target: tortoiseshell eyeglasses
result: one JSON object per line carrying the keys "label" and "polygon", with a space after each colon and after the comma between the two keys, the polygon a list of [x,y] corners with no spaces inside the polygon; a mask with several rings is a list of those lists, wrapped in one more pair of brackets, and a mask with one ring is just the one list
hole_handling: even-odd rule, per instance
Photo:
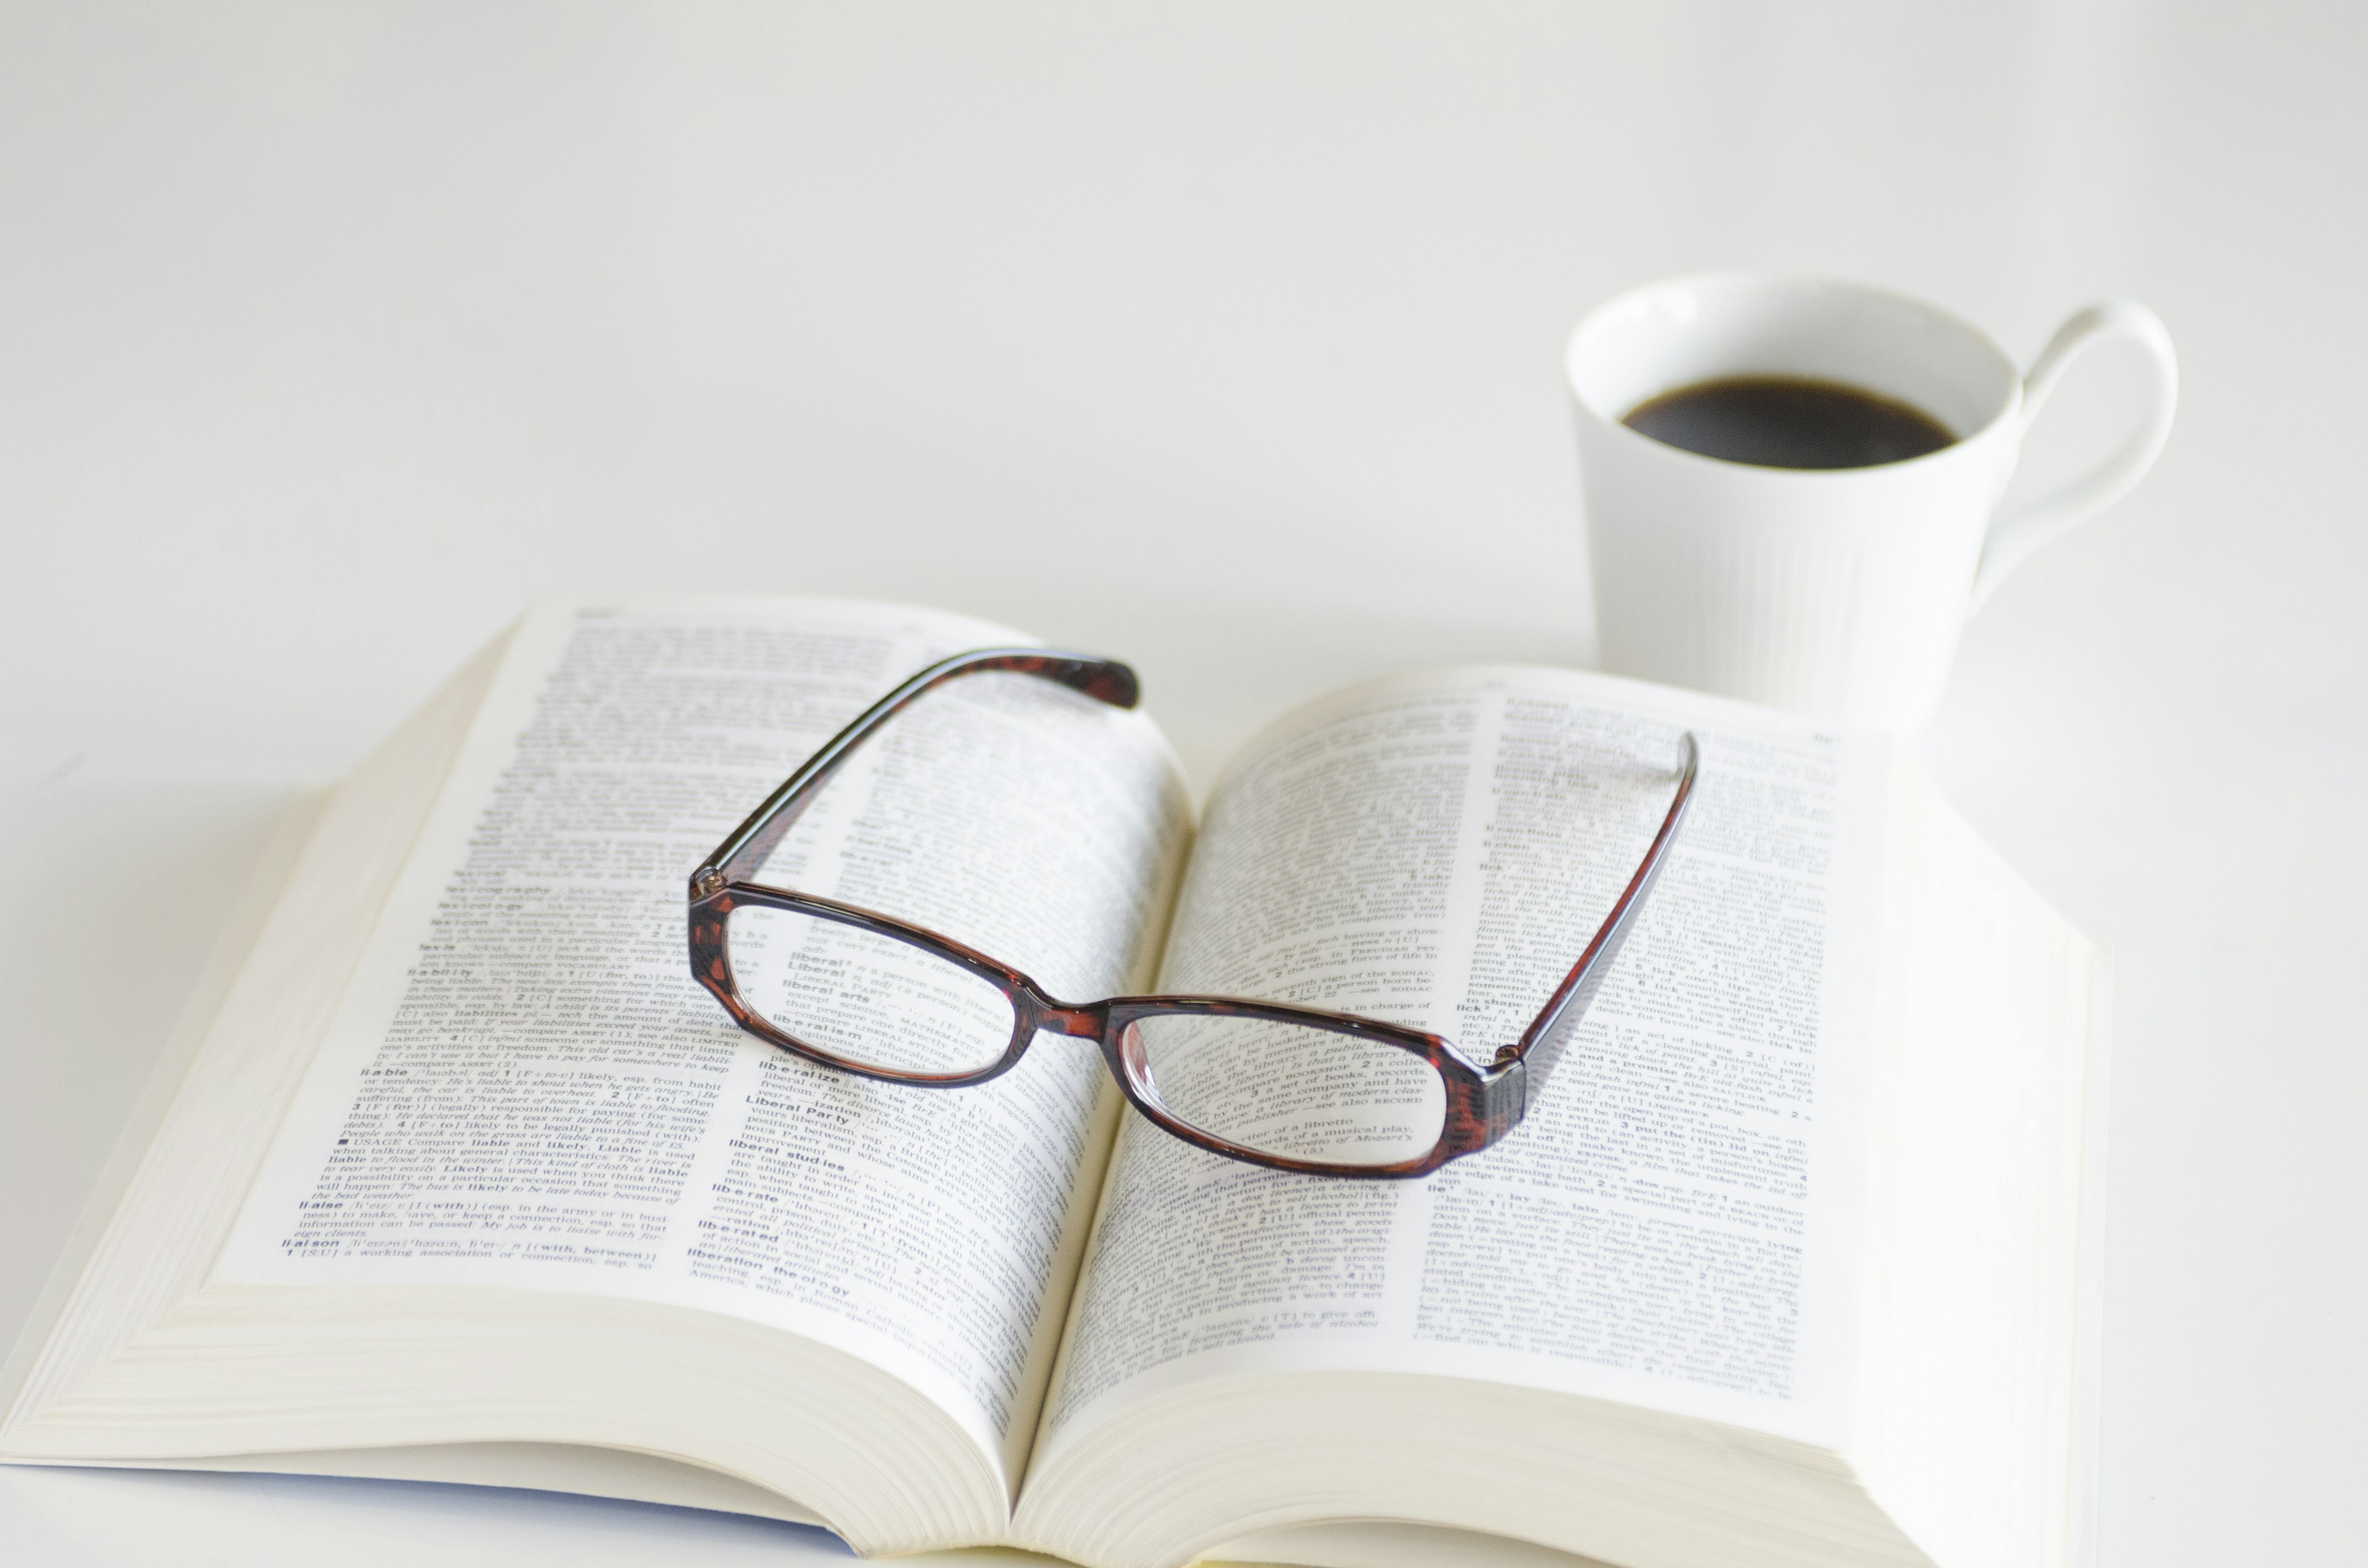
{"label": "tortoiseshell eyeglasses", "polygon": [[894,716],[932,688],[964,676],[999,670],[1048,679],[1117,708],[1133,708],[1140,691],[1134,672],[1117,661],[1043,649],[996,648],[957,654],[915,674],[822,746],[700,865],[689,879],[689,946],[693,972],[741,1028],[775,1047],[823,1066],[895,1084],[948,1089],[983,1084],[1013,1068],[1041,1031],[1094,1040],[1129,1102],[1166,1132],[1220,1155],[1281,1170],[1360,1178],[1415,1178],[1498,1142],[1518,1125],[1591,1001],[1658,879],[1691,803],[1700,754],[1694,735],[1681,739],[1675,795],[1643,859],[1588,944],[1517,1042],[1476,1061],[1440,1036],[1383,1020],[1271,1001],[1210,995],[1122,996],[1076,1004],[1054,999],[1028,975],[941,934],[866,908],[748,881],[848,756]]}

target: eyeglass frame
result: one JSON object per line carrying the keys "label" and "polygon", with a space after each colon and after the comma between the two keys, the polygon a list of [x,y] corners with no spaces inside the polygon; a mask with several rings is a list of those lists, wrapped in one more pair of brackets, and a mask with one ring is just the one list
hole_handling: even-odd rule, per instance
{"label": "eyeglass frame", "polygon": [[[1107,1068],[1131,1106],[1163,1131],[1212,1153],[1272,1169],[1354,1179],[1414,1179],[1499,1142],[1521,1123],[1642,913],[1692,804],[1702,749],[1693,732],[1683,733],[1678,790],[1645,857],[1575,964],[1518,1040],[1481,1064],[1440,1035],[1374,1018],[1281,1002],[1205,994],[1118,996],[1077,1004],[1058,1001],[1025,973],[933,929],[850,903],[748,881],[857,748],[900,711],[939,685],[976,673],[1006,672],[1048,679],[1114,708],[1133,709],[1141,686],[1132,667],[1112,659],[1045,648],[986,648],[951,655],[915,674],[873,704],[818,749],[702,862],[689,881],[689,950],[693,974],[741,1028],[777,1049],[837,1072],[916,1087],[958,1088],[987,1083],[1014,1067],[1042,1031],[1097,1041]],[[1443,1082],[1446,1108],[1439,1140],[1421,1156],[1382,1165],[1306,1161],[1233,1143],[1193,1126],[1164,1107],[1134,1024],[1154,1015],[1245,1017],[1327,1030],[1392,1046],[1424,1059]],[[908,1073],[847,1060],[808,1045],[771,1023],[743,999],[729,954],[729,915],[743,905],[804,914],[901,941],[954,964],[998,989],[1014,1010],[1013,1038],[999,1060],[978,1069],[949,1074]]]}

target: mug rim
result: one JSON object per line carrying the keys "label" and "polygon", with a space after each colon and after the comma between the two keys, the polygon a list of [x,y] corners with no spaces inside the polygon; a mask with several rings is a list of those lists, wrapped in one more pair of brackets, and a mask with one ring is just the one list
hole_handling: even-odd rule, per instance
{"label": "mug rim", "polygon": [[[1563,366],[1566,391],[1580,412],[1614,435],[1684,461],[1815,483],[1833,483],[1941,464],[1980,444],[2017,416],[2021,402],[2021,370],[1994,335],[1964,316],[1923,298],[1857,279],[1807,272],[1726,269],[1678,275],[1631,287],[1598,303],[1582,316],[1566,341]],[[2006,393],[1987,419],[1947,446],[1918,457],[1884,463],[1840,469],[1796,469],[1712,457],[1656,439],[1625,425],[1621,415],[1603,412],[1580,390],[1579,361],[1587,339],[1617,314],[1634,311],[1656,296],[1681,290],[1748,288],[1763,290],[1833,290],[1904,306],[1952,330],[1977,346],[2000,372]]]}

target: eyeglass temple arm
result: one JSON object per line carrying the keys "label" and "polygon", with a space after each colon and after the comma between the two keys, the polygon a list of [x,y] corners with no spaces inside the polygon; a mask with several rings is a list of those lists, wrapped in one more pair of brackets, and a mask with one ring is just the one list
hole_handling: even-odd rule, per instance
{"label": "eyeglass temple arm", "polygon": [[1019,673],[1051,680],[1117,708],[1133,709],[1141,695],[1138,678],[1126,664],[1082,653],[1039,648],[987,648],[952,655],[915,674],[880,699],[821,747],[719,846],[691,877],[692,897],[705,897],[724,882],[750,879],[801,815],[820,787],[869,736],[894,714],[939,685],[969,675],[992,672]]}
{"label": "eyeglass temple arm", "polygon": [[1645,856],[1578,960],[1517,1044],[1498,1053],[1497,1063],[1520,1061],[1526,1067],[1525,1100],[1531,1104],[1556,1064],[1657,881],[1692,801],[1701,747],[1691,731],[1682,737],[1679,777],[1674,799]]}

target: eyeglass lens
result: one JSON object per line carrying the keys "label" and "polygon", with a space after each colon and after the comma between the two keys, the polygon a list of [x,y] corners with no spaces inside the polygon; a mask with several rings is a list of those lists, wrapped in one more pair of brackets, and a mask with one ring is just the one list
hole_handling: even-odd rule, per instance
{"label": "eyeglass lens", "polygon": [[1178,1121],[1238,1147],[1294,1161],[1349,1165],[1389,1165],[1417,1158],[1436,1146],[1445,1123],[1447,1090],[1437,1071],[1425,1059],[1387,1044],[1337,1031],[1263,1018],[1199,1013],[1144,1017],[1128,1026],[1157,1101]]}
{"label": "eyeglass lens", "polygon": [[945,1074],[980,1071],[1003,1058],[1016,1028],[1015,1008],[1001,988],[932,952],[867,929],[801,912],[744,904],[732,912],[727,927],[727,952],[743,1000],[770,1025],[813,1050],[856,1065],[907,1074]]}

